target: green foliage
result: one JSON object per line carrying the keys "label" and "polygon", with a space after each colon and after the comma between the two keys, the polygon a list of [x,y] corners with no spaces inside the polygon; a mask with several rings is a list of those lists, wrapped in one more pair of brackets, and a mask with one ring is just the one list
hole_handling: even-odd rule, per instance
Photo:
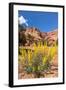
{"label": "green foliage", "polygon": [[[32,62],[33,72],[35,73],[36,77],[41,77],[39,76],[41,71],[42,63],[43,65],[42,57],[43,57],[41,53],[39,52],[35,55],[33,55]],[[39,75],[37,74],[39,73]]]}
{"label": "green foliage", "polygon": [[39,52],[37,52],[36,56],[34,53],[32,60],[32,64],[35,68],[35,66],[39,66],[42,65],[42,54]]}
{"label": "green foliage", "polygon": [[28,66],[24,69],[28,72],[26,73],[30,73],[34,70],[33,69],[31,66]]}

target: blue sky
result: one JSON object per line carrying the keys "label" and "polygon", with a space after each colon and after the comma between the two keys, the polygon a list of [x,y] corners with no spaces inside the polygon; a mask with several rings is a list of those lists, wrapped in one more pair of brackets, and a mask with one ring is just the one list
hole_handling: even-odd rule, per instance
{"label": "blue sky", "polygon": [[21,23],[22,25],[22,20],[24,20],[23,24],[24,23],[27,23],[25,24],[29,27],[35,27],[39,29],[40,31],[44,32],[48,32],[53,30],[58,29],[58,13],[56,12],[45,12],[31,11],[20,11],[19,9],[18,14],[19,19],[21,17],[20,21],[21,19]]}

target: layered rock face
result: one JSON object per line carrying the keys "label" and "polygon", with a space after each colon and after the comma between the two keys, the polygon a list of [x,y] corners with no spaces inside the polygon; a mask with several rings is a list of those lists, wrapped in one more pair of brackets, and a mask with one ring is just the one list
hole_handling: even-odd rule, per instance
{"label": "layered rock face", "polygon": [[[23,36],[24,33],[24,37],[26,40],[26,41],[24,45],[32,45],[33,43],[34,42],[43,41],[41,42],[46,41],[48,42],[48,45],[54,45],[54,44],[58,39],[58,30],[57,29],[50,32],[42,32],[38,29],[34,27],[29,27],[24,30],[19,31],[19,37],[20,37]],[[20,41],[19,43],[21,43]],[[19,38],[19,39],[20,39],[21,38]],[[22,37],[22,38],[23,38],[23,37]]]}

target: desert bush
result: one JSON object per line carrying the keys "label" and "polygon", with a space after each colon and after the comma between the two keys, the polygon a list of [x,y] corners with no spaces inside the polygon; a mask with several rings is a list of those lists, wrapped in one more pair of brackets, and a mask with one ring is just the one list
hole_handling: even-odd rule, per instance
{"label": "desert bush", "polygon": [[57,52],[57,46],[56,45],[51,47],[49,47],[48,48],[47,43],[46,44],[45,42],[43,46],[42,42],[38,42],[38,45],[37,45],[34,43],[33,47],[34,51],[28,49],[27,52],[25,48],[20,48],[20,51],[21,55],[20,56],[22,57],[21,60],[22,63],[26,72],[29,73],[33,73],[36,75],[34,76],[38,78],[42,76],[42,72],[46,72],[51,69],[51,67],[52,61],[54,57]]}

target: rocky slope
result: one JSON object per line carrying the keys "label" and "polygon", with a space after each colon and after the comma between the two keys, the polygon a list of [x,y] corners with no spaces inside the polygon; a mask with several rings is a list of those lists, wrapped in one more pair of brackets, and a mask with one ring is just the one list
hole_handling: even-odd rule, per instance
{"label": "rocky slope", "polygon": [[[31,27],[27,28],[24,30],[19,31],[19,42],[20,40],[21,39],[23,40],[21,41],[25,40],[25,44],[23,44],[28,46],[29,44],[29,46],[33,44],[34,42],[43,41],[41,42],[46,41],[47,41],[48,45],[54,45],[54,44],[58,39],[58,30],[57,29],[50,32],[40,32],[40,30],[34,27]],[[21,36],[25,36],[23,37],[21,38]],[[19,43],[21,43],[20,41]],[[24,42],[22,42],[22,43],[23,43]]]}

